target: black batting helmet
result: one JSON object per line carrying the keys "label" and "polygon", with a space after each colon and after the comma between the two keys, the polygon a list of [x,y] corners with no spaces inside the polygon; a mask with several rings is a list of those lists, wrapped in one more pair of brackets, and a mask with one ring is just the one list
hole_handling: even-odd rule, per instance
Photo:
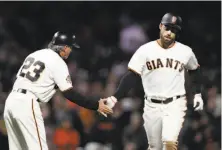
{"label": "black batting helmet", "polygon": [[182,27],[181,28],[182,24],[182,18],[179,16],[172,13],[166,13],[162,18],[161,22],[162,24],[170,26],[177,29],[179,31],[180,31]]}
{"label": "black batting helmet", "polygon": [[68,46],[72,48],[80,48],[80,47],[76,42],[76,36],[73,34],[65,32],[64,32],[59,31],[55,33],[51,42],[51,45],[64,46]]}

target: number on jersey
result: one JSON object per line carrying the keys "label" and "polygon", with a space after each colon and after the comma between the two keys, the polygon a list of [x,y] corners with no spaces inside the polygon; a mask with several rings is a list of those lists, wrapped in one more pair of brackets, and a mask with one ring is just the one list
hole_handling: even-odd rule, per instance
{"label": "number on jersey", "polygon": [[[34,82],[38,80],[40,76],[40,75],[45,68],[45,64],[43,62],[39,61],[34,61],[36,60],[32,57],[28,57],[25,61],[19,74],[21,77],[25,77],[31,81]],[[31,69],[32,68],[34,69]]]}

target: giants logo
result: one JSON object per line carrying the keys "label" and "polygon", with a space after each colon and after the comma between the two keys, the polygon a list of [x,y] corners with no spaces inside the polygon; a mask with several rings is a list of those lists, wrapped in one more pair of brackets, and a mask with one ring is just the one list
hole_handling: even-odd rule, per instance
{"label": "giants logo", "polygon": [[168,68],[172,68],[176,70],[178,69],[179,73],[180,72],[184,70],[184,64],[177,60],[172,59],[168,58],[167,57],[165,65],[162,61],[160,61],[162,60],[158,58],[158,59],[146,62],[146,63],[148,70],[152,70],[165,67]]}

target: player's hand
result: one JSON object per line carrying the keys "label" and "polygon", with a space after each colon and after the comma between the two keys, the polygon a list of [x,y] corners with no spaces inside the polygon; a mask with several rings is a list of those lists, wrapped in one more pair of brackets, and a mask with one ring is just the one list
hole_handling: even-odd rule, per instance
{"label": "player's hand", "polygon": [[[203,100],[202,100],[201,94],[197,94],[194,96],[194,103],[193,103],[193,106],[195,109],[194,109],[195,111],[203,110]],[[198,105],[198,104],[200,104]],[[196,107],[196,108],[195,107]]]}
{"label": "player's hand", "polygon": [[112,114],[113,112],[113,111],[110,107],[105,104],[107,101],[107,99],[100,99],[99,102],[99,107],[97,111],[104,116],[107,117],[107,114]]}
{"label": "player's hand", "polygon": [[106,103],[106,105],[110,107],[111,108],[113,108],[115,105],[117,101],[117,99],[113,96],[109,97],[108,96]]}

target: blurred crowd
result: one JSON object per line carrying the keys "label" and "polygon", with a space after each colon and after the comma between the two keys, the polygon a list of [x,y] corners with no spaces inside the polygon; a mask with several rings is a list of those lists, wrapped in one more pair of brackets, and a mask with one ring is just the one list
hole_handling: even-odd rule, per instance
{"label": "blurred crowd", "polygon": [[[99,99],[110,96],[113,94],[122,76],[127,70],[127,64],[132,55],[139,46],[145,43],[158,38],[159,32],[158,26],[163,15],[167,12],[172,9],[180,14],[184,21],[183,31],[180,36],[180,41],[192,47],[198,59],[201,66],[204,79],[204,84],[202,93],[205,104],[203,112],[194,112],[192,108],[192,102],[188,103],[188,109],[186,118],[181,133],[179,143],[180,150],[219,150],[221,146],[221,67],[220,59],[221,27],[221,17],[220,2],[105,2],[5,2],[1,2],[0,7],[0,106],[0,140],[1,150],[8,150],[7,133],[4,126],[3,115],[5,100],[12,87],[18,69],[26,56],[33,51],[46,47],[55,32],[59,30],[67,29],[71,31],[75,30],[81,49],[79,52],[73,52],[67,61],[74,87],[83,95]],[[144,130],[142,117],[144,100],[143,97],[143,90],[131,90],[128,95],[118,103],[114,108],[114,114],[105,118],[96,112],[83,108],[64,99],[60,92],[55,95],[49,103],[40,103],[45,124],[49,150],[145,150],[147,146],[147,139]],[[158,7],[158,11],[153,9]]]}

